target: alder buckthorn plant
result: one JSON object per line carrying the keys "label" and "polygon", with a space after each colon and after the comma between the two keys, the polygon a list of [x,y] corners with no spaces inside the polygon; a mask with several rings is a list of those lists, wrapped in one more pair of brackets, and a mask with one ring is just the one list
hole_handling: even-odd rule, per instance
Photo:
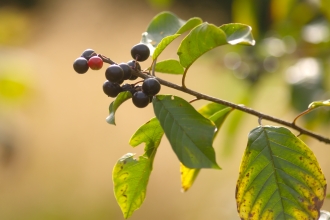
{"label": "alder buckthorn plant", "polygon": [[[230,23],[219,26],[205,22],[200,18],[194,17],[186,21],[169,12],[162,12],[153,18],[142,35],[142,40],[131,48],[132,61],[117,62],[91,49],[87,49],[73,63],[74,70],[81,75],[90,69],[101,70],[103,63],[109,64],[105,71],[106,80],[103,85],[103,92],[112,99],[109,108],[109,114],[105,121],[115,126],[115,115],[121,104],[131,99],[134,106],[139,108],[152,107],[155,114],[132,135],[129,144],[134,147],[145,143],[145,153],[137,158],[133,154],[129,153],[119,158],[113,169],[112,175],[114,186],[114,194],[125,218],[129,218],[142,205],[147,194],[147,186],[153,167],[153,162],[162,139],[167,138],[180,163],[182,192],[189,190],[202,169],[211,169],[220,170],[213,147],[213,143],[222,125],[234,110],[255,116],[260,126],[252,128],[247,138],[238,174],[237,185],[232,189],[235,196],[238,216],[242,219],[318,219],[323,212],[321,209],[326,196],[327,181],[316,157],[307,144],[302,141],[300,136],[307,136],[330,145],[330,139],[300,126],[296,124],[297,119],[313,110],[330,107],[330,100],[315,101],[306,106],[306,110],[290,121],[286,121],[239,104],[234,103],[189,89],[185,81],[191,67],[197,59],[207,52],[219,46],[230,45],[255,46],[255,41],[252,35],[250,26],[238,23]],[[193,101],[206,100],[207,104],[196,109],[186,100],[178,96],[161,94],[162,85],[191,95]],[[177,49],[178,59],[158,60],[160,54],[175,40],[181,35],[185,35]],[[162,79],[157,73],[180,75],[182,80],[181,86]],[[151,65],[143,69],[140,63],[151,59]],[[263,125],[263,119],[276,124]]]}

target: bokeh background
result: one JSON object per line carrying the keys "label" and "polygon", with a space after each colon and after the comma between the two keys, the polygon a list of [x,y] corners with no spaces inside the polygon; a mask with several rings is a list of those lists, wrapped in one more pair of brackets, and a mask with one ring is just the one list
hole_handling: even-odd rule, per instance
{"label": "bokeh background", "polygon": [[[187,86],[198,91],[234,102],[245,104],[255,109],[290,121],[312,101],[330,99],[330,81],[330,4],[328,0],[256,0],[252,1],[238,0],[207,0],[203,1],[189,0],[127,0],[117,1],[105,0],[83,1],[1,0],[0,6],[0,219],[8,220],[77,219],[123,219],[120,209],[115,201],[111,176],[113,166],[120,157],[129,152],[143,154],[143,145],[133,149],[128,144],[129,139],[137,128],[154,116],[152,106],[139,110],[129,102],[123,103],[116,115],[117,126],[108,125],[105,120],[112,99],[103,94],[102,85],[105,79],[103,71],[90,71],[82,76],[73,72],[72,63],[85,49],[90,48],[119,62],[126,62],[131,59],[130,48],[139,41],[149,22],[157,13],[168,9],[184,20],[195,16],[217,25],[232,22],[251,24],[257,44],[253,47],[235,46],[224,46],[207,53],[192,66],[187,78]],[[180,193],[180,180],[179,163],[166,139],[162,141],[155,160],[154,169],[149,182],[147,197],[141,209],[135,212],[131,219],[185,220],[220,219],[238,219],[234,195],[240,160],[246,145],[248,132],[258,125],[257,118],[234,111],[223,126],[214,144],[217,154],[217,160],[222,170],[203,170],[192,188],[186,193]],[[298,120],[299,124],[326,136],[330,136],[330,109],[324,108],[313,112]],[[326,176],[330,180],[330,146],[309,138],[302,137],[315,153]],[[176,58],[177,40],[160,58]],[[193,97],[163,87],[161,93],[179,95],[190,101]],[[180,84],[180,77],[161,74],[163,78]],[[330,210],[330,199],[325,199],[323,209]],[[199,101],[192,104],[197,108],[206,103]],[[151,60],[142,63],[142,68],[147,68]],[[272,124],[264,120],[262,124]]]}

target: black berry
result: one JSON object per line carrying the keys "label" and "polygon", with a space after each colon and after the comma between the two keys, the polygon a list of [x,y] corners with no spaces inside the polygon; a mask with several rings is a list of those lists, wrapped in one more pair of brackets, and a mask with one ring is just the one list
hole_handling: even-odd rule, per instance
{"label": "black berry", "polygon": [[103,90],[105,94],[111,97],[116,97],[122,90],[119,84],[117,83],[113,83],[107,80],[107,81],[104,82],[103,86]]}
{"label": "black berry", "polygon": [[123,79],[126,80],[130,79],[131,75],[132,77],[131,69],[129,65],[125,63],[120,63],[119,65],[122,69],[124,73],[124,75]]}
{"label": "black berry", "polygon": [[142,62],[146,60],[147,60],[150,55],[150,51],[147,45],[143,44],[144,43],[140,43],[135,45],[134,45],[131,50],[131,52],[132,58]]}
{"label": "black berry", "polygon": [[149,78],[145,79],[142,85],[142,88],[143,92],[149,96],[153,96],[157,94],[160,90],[161,86],[157,79],[153,78]]}
{"label": "black berry", "polygon": [[136,92],[135,91],[132,85],[130,84],[125,84],[121,86],[122,90],[125,91],[130,91],[132,95]]}
{"label": "black berry", "polygon": [[[126,63],[133,69],[137,71],[141,71],[141,67],[139,63],[134,60],[132,60]],[[131,74],[131,78],[130,76],[129,80],[134,80],[138,78],[138,76]]]}
{"label": "black berry", "polygon": [[138,92],[135,92],[132,98],[133,103],[136,107],[141,108],[142,108],[146,107],[149,103],[149,96],[145,94],[145,93],[141,91],[136,91]]}
{"label": "black berry", "polygon": [[92,56],[88,61],[88,63],[89,67],[93,70],[97,70],[101,69],[103,65],[103,61],[100,57],[96,56]]}
{"label": "black berry", "polygon": [[95,51],[92,49],[87,49],[82,53],[81,57],[83,57],[88,60],[93,56],[96,55]]}
{"label": "black berry", "polygon": [[89,68],[87,59],[83,58],[84,57],[80,57],[78,58],[74,61],[73,66],[74,69],[77,73],[82,74],[87,72]]}
{"label": "black berry", "polygon": [[112,65],[108,67],[105,72],[106,79],[112,82],[121,82],[123,80],[124,74],[124,73],[121,67],[117,65]]}

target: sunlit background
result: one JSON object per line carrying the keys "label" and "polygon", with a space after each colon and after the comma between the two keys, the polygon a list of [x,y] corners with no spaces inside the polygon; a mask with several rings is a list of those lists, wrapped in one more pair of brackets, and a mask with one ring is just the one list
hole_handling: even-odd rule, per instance
{"label": "sunlit background", "polygon": [[[107,124],[105,119],[108,114],[108,107],[112,100],[103,93],[104,70],[89,72],[83,75],[75,74],[71,64],[85,49],[90,48],[119,62],[126,62],[131,59],[130,48],[139,41],[149,22],[158,13],[167,9],[185,20],[195,16],[219,26],[224,23],[237,22],[251,25],[257,42],[255,47],[235,46],[224,46],[206,54],[192,66],[187,78],[187,86],[201,92],[237,103],[241,103],[260,111],[290,121],[298,114],[306,109],[310,101],[330,99],[330,0],[257,0],[253,1],[239,0],[213,0],[197,1],[185,0],[113,1],[109,0],[77,1],[6,0],[0,3],[0,220],[79,219],[124,219],[114,197],[111,175],[113,166],[120,157],[129,152],[143,154],[143,145],[134,149],[128,145],[128,140],[137,128],[154,116],[152,106],[139,110],[129,102],[122,104],[116,115],[117,126]],[[180,193],[179,163],[165,137],[159,148],[148,187],[147,197],[140,210],[136,211],[130,219],[184,220],[225,219],[238,219],[235,201],[235,189],[240,161],[247,141],[247,133],[258,125],[257,118],[234,111],[223,126],[214,145],[217,153],[217,161],[223,170],[203,170],[192,188],[186,193]],[[317,110],[298,120],[298,124],[326,136],[330,136],[330,113],[328,108]],[[330,180],[330,146],[309,138],[303,137],[318,158],[326,177]],[[158,59],[177,58],[175,48],[179,43],[179,39]],[[191,96],[163,87],[161,93],[178,95],[190,100]],[[163,78],[180,84],[180,76],[158,75]],[[323,209],[330,210],[330,199],[325,199]],[[193,102],[196,109],[207,102]],[[149,60],[141,64],[143,68],[148,68]]]}

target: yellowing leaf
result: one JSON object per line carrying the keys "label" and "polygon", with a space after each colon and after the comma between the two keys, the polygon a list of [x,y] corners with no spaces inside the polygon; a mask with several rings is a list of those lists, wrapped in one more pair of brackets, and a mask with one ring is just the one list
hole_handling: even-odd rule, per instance
{"label": "yellowing leaf", "polygon": [[312,151],[298,138],[287,129],[282,127],[265,126],[256,128],[250,132],[247,146],[241,163],[239,177],[237,182],[236,195],[236,199],[238,212],[241,219],[257,220],[262,219],[318,219],[321,207],[325,198],[326,185],[326,181],[316,158]]}

